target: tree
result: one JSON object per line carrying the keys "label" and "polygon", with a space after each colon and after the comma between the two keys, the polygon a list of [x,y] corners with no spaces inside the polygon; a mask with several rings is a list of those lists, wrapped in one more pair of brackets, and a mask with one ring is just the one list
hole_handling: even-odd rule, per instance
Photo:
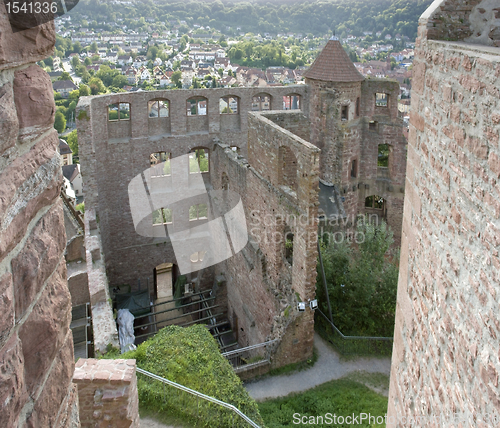
{"label": "tree", "polygon": [[60,78],[59,76],[58,80],[71,80],[72,82],[72,79],[69,73],[67,72],[62,72]]}
{"label": "tree", "polygon": [[181,80],[182,76],[182,72],[179,70],[178,70],[174,72],[173,73],[171,77],[171,81],[177,85]]}
{"label": "tree", "polygon": [[76,129],[66,135],[66,141],[73,153],[73,157],[78,157],[79,149],[78,144],[78,140],[77,131]]}
{"label": "tree", "polygon": [[[358,244],[354,247],[346,241],[329,243],[323,242],[322,247],[323,260],[334,322],[344,334],[362,336],[393,336],[398,274],[398,253],[390,250],[393,241],[392,232],[383,220],[379,226],[363,221],[358,224],[355,237]],[[322,310],[326,310],[325,296],[321,273],[318,274],[317,293]]]}
{"label": "tree", "polygon": [[76,100],[78,99],[80,95],[80,91],[79,90],[75,90],[70,92],[68,98],[71,100]]}
{"label": "tree", "polygon": [[90,47],[90,51],[94,53],[97,53],[98,49],[97,44],[95,41],[91,43]]}
{"label": "tree", "polygon": [[84,61],[84,63],[87,67],[88,66],[92,64],[92,61],[90,57],[86,57]]}
{"label": "tree", "polygon": [[120,74],[115,76],[112,81],[111,86],[118,88],[122,88],[126,85],[128,84],[128,80],[126,76]]}
{"label": "tree", "polygon": [[80,60],[79,60],[78,56],[73,56],[71,60],[72,66],[74,70],[75,70],[78,65],[80,64]]}
{"label": "tree", "polygon": [[88,85],[89,87],[92,95],[97,95],[101,93],[105,93],[106,92],[106,88],[101,80],[97,77],[93,77],[89,80]]}
{"label": "tree", "polygon": [[87,85],[83,84],[80,84],[79,89],[79,96],[88,96],[91,94],[90,89]]}
{"label": "tree", "polygon": [[54,127],[58,132],[59,133],[63,133],[66,128],[66,120],[64,114],[58,109],[55,114]]}

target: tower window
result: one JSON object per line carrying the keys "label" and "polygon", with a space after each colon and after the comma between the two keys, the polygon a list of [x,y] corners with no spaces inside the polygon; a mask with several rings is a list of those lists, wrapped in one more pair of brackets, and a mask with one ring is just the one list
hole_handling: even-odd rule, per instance
{"label": "tower window", "polygon": [[341,113],[341,120],[343,121],[347,121],[348,119],[349,108],[346,104],[345,106],[342,106]]}
{"label": "tower window", "polygon": [[354,159],[351,164],[351,176],[352,178],[356,178],[357,176],[357,161],[358,160]]}
{"label": "tower window", "polygon": [[376,106],[379,107],[387,107],[388,105],[388,94],[384,93],[377,93],[375,94],[375,98]]}

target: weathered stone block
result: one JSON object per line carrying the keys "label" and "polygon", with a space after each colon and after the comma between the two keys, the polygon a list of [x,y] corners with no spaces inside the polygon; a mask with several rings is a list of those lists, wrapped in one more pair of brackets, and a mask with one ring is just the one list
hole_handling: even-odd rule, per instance
{"label": "weathered stone block", "polygon": [[14,334],[0,351],[0,386],[0,426],[5,427],[12,427],[16,426],[20,411],[28,399],[28,394],[24,378],[24,359],[20,341],[17,334]]}
{"label": "weathered stone block", "polygon": [[19,123],[13,96],[12,86],[9,82],[0,88],[0,155],[9,148],[15,145],[18,133]]}
{"label": "weathered stone block", "polygon": [[31,138],[41,135],[44,131],[53,127],[55,111],[56,111],[51,80],[47,73],[37,65],[32,65],[27,68],[16,71],[15,76],[13,89],[15,103],[22,135],[28,134]]}
{"label": "weathered stone block", "polygon": [[9,273],[5,273],[0,279],[0,312],[1,316],[0,321],[0,346],[4,343],[14,325],[14,295],[12,281],[12,275]]}
{"label": "weathered stone block", "polygon": [[66,337],[71,319],[71,304],[70,295],[67,288],[65,265],[63,261],[54,273],[29,316],[20,329],[20,337],[22,342],[25,365],[25,377],[27,388],[31,391],[36,391],[39,382],[47,371],[62,345]]}
{"label": "weathered stone block", "polygon": [[74,367],[73,341],[71,332],[69,332],[63,345],[59,351],[56,358],[52,369],[40,395],[35,403],[33,411],[27,422],[27,426],[33,428],[55,426],[55,421],[61,408],[66,404],[65,400],[71,387],[71,380],[73,375]]}
{"label": "weathered stone block", "polygon": [[[64,250],[65,244],[65,239],[63,213],[61,204],[56,204],[47,213],[34,227],[27,241],[25,246],[17,256],[11,261],[15,297],[16,303],[16,319],[20,320],[36,295],[40,290],[44,283],[56,268],[60,261],[61,254]],[[60,231],[55,234],[54,231]]]}
{"label": "weathered stone block", "polygon": [[0,5],[0,70],[34,62],[42,60],[51,55],[55,42],[54,22],[50,21],[37,27],[13,33],[6,11],[3,1]]}
{"label": "weathered stone block", "polygon": [[28,225],[42,207],[52,204],[60,192],[60,187],[62,179],[59,156],[56,150],[58,143],[57,133],[55,129],[52,134],[34,147],[23,156],[19,157],[10,164],[0,175],[1,188],[0,197],[0,261],[5,257],[6,253],[13,249],[19,240],[26,232]]}

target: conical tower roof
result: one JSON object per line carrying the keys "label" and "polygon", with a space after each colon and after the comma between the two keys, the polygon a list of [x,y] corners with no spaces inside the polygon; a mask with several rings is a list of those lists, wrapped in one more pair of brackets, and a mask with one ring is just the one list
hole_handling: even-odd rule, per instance
{"label": "conical tower roof", "polygon": [[330,39],[311,66],[304,74],[304,77],[316,80],[332,82],[359,82],[365,80],[356,68],[338,40]]}

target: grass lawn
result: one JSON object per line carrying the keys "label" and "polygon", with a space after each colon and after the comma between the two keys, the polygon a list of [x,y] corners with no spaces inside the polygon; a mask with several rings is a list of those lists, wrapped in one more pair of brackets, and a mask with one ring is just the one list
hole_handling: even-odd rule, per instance
{"label": "grass lawn", "polygon": [[[331,381],[304,392],[291,394],[285,397],[266,401],[258,403],[260,413],[265,422],[266,428],[274,428],[291,426],[340,427],[352,427],[346,423],[333,422],[333,415],[345,417],[365,413],[375,417],[384,417],[387,411],[387,405],[388,399],[382,395],[376,393],[364,385],[350,378],[344,378],[337,380]],[[366,427],[385,427],[385,424],[375,424],[373,418],[370,424],[368,420],[353,426]],[[380,380],[375,377],[371,382],[370,375],[366,374],[361,381],[364,383],[374,383],[380,384]],[[305,415],[306,424],[298,423]],[[323,423],[315,417],[323,415]],[[331,421],[326,417],[330,414]],[[312,415],[315,419],[309,419]]]}

